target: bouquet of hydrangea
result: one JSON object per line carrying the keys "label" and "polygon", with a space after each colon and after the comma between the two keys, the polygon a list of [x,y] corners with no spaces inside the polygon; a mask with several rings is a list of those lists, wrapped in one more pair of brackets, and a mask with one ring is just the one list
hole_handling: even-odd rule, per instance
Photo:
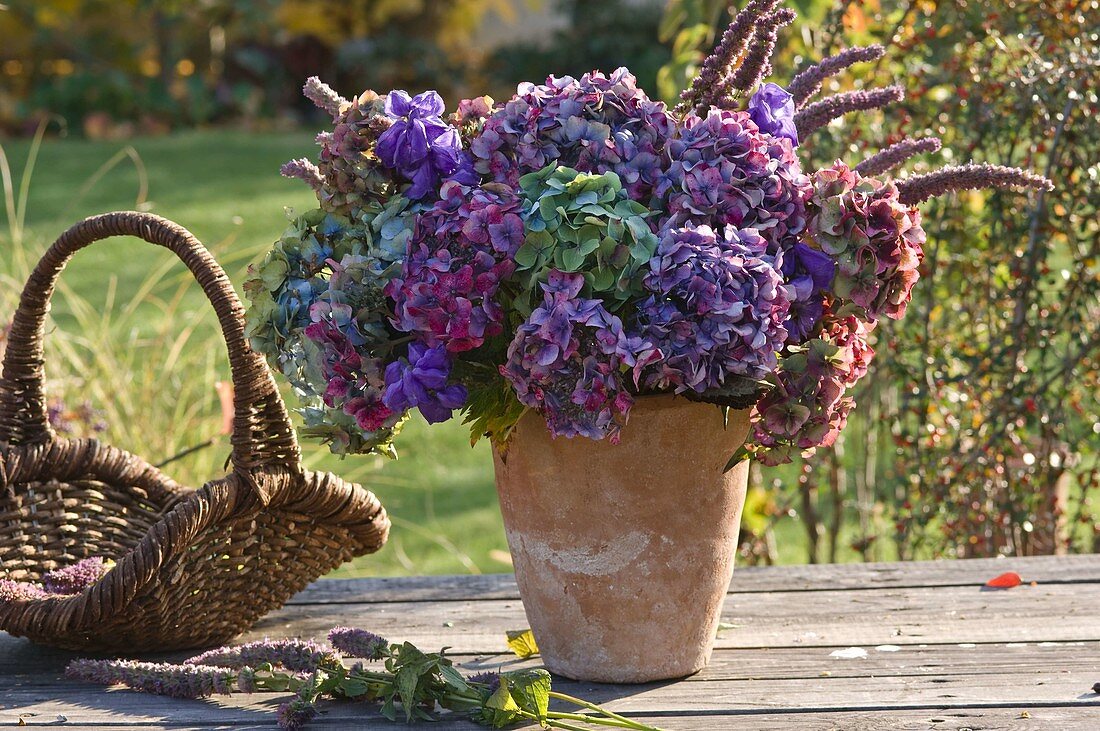
{"label": "bouquet of hydrangea", "polygon": [[462,413],[476,438],[486,435],[502,445],[527,409],[539,412],[553,435],[617,441],[637,398],[667,392],[728,408],[754,408],[752,437],[741,454],[775,464],[834,441],[853,405],[847,391],[866,373],[873,353],[868,340],[880,318],[901,318],[918,277],[925,236],[917,203],[959,189],[1049,187],[1049,181],[1019,170],[971,163],[892,181],[888,174],[914,155],[939,149],[936,138],[905,139],[851,166],[839,160],[822,170],[804,170],[797,153],[811,135],[842,115],[880,108],[903,97],[900,87],[845,92],[814,101],[829,76],[884,54],[880,46],[852,48],[810,67],[783,86],[768,80],[777,34],[795,17],[776,0],[752,0],[733,20],[674,110],[649,98],[626,68],[520,84],[511,100],[463,99],[449,116],[438,93],[366,92],[349,101],[313,77],[303,92],[333,118],[333,128],[318,135],[319,161],[290,161],[282,174],[305,181],[316,193],[320,207],[297,216],[246,283],[250,342],[292,383],[301,399],[307,434],[324,439],[339,453],[393,453],[392,439],[411,409],[435,423]]}

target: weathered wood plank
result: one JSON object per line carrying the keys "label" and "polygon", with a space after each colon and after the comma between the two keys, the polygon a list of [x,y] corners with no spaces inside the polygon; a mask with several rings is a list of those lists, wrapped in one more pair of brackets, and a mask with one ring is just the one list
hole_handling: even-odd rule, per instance
{"label": "weathered wood plank", "polygon": [[[898,645],[1064,641],[1090,641],[1100,639],[1100,623],[1095,608],[1100,605],[1100,584],[1022,586],[1008,591],[982,591],[974,587],[905,588],[879,590],[817,591],[810,596],[776,592],[729,596],[722,616],[735,627],[721,632],[716,646],[723,648],[825,647],[891,644]],[[504,631],[528,626],[521,604],[514,600],[298,605],[284,607],[262,620],[241,640],[286,636],[323,637],[329,628],[340,623],[361,626],[396,640],[408,640],[427,649],[448,645],[455,653],[488,654],[506,652]],[[58,655],[0,635],[0,671],[56,666]]]}
{"label": "weathered wood plank", "polygon": [[[1100,639],[1100,624],[1095,609],[1100,603],[1100,584],[1022,586],[1008,591],[982,591],[974,586],[824,591],[802,594],[771,592],[728,596],[722,619],[736,626],[721,633],[717,646],[727,648],[780,647],[802,645],[829,646],[894,644],[898,645],[995,642],[1082,641]],[[481,601],[429,602],[288,606],[260,621],[250,636],[321,635],[335,624],[355,624],[398,640],[407,640],[426,647],[449,646],[462,653],[492,653],[504,651],[504,631],[528,626],[520,603],[514,599]]]}
{"label": "weathered wood plank", "polygon": [[[978,586],[999,573],[1016,570],[1027,582],[1035,581],[1041,584],[1089,583],[1100,582],[1100,555],[1074,555],[1019,558],[891,563],[829,564],[769,567],[742,567],[736,569],[730,593],[750,593],[780,591],[819,591],[823,590],[952,586]],[[401,601],[448,601],[482,599],[518,599],[518,592],[512,574],[488,574],[472,576],[401,577],[367,579],[323,580],[316,582],[291,600],[292,604],[317,603],[347,603]]]}
{"label": "weathered wood plank", "polygon": [[[1009,729],[1015,731],[1094,731],[1100,727],[1100,710],[1080,708],[1037,708],[1015,707],[990,709],[956,709],[925,711],[861,711],[830,713],[812,712],[796,714],[759,713],[736,715],[679,716],[651,720],[669,731],[789,731],[794,728],[800,731],[896,731],[974,731],[978,729]],[[310,724],[309,729],[406,728],[390,724],[370,713],[353,717],[325,714]],[[60,727],[72,731],[130,731],[136,729],[161,729],[174,727],[158,723],[137,723],[122,725],[112,724],[78,725],[68,722]],[[269,731],[276,728],[274,722],[265,724],[216,722],[208,724],[189,723],[185,727],[207,731],[217,729],[232,729],[236,731]],[[431,725],[431,731],[473,731],[484,728],[462,720],[448,719]],[[27,717],[27,727],[58,726],[56,721]]]}
{"label": "weathered wood plank", "polygon": [[[833,649],[826,647],[802,647],[759,649],[716,649],[708,668],[682,682],[819,679],[823,677],[873,678],[905,676],[944,676],[992,673],[1021,675],[1029,683],[1037,674],[1065,672],[1100,672],[1097,659],[1100,642],[986,644],[866,647],[867,657],[851,660],[832,656]],[[13,663],[0,677],[0,692],[17,684],[21,687],[65,687],[73,683],[62,678],[63,668],[77,653],[52,652],[51,661],[30,663],[21,667]],[[541,666],[538,659],[521,661],[510,654],[476,655],[448,654],[464,672],[511,670]],[[174,653],[149,659],[184,660],[187,654]],[[22,641],[11,639],[12,644],[23,643],[29,656],[41,651]],[[0,643],[0,654],[9,645]]]}
{"label": "weathered wood plank", "polygon": [[[707,669],[683,682],[739,680],[820,678],[824,676],[839,677],[871,677],[937,675],[969,675],[990,672],[1025,675],[1059,671],[1096,671],[1100,678],[1100,664],[1096,659],[1100,650],[1100,642],[985,644],[865,647],[867,657],[851,660],[831,656],[834,649],[826,647],[804,647],[757,649],[717,649]],[[8,664],[0,676],[0,691],[18,682],[22,687],[67,685],[71,682],[62,678],[64,666],[79,653],[53,652],[47,661]],[[509,670],[541,666],[538,658],[522,661],[508,653],[489,655],[449,654],[448,655],[466,672]],[[26,651],[29,657],[42,651],[22,641],[9,638],[10,643],[0,643],[0,654],[22,642],[26,647],[16,650],[15,660]],[[147,656],[147,659],[180,661],[186,658],[186,653],[174,653],[163,656]]]}
{"label": "weathered wood plank", "polygon": [[[735,716],[755,712],[790,713],[908,710],[1074,707],[1100,712],[1100,696],[1087,690],[1092,673],[1056,673],[1036,674],[1030,682],[1022,682],[1019,675],[993,673],[975,676],[867,678],[822,678],[811,680],[700,681],[691,683],[612,686],[560,681],[556,686],[564,692],[582,696],[619,713],[657,720],[682,716]],[[173,700],[121,690],[107,692],[93,686],[74,684],[60,688],[23,688],[16,685],[5,690],[0,724],[15,723],[22,714],[35,714],[33,718],[54,720],[60,715],[75,725],[117,722],[120,717],[139,723],[203,724],[218,723],[265,723],[279,703],[289,697],[285,694],[262,694],[204,701]],[[349,722],[363,719],[365,708],[354,704],[327,704],[329,722],[341,717]]]}

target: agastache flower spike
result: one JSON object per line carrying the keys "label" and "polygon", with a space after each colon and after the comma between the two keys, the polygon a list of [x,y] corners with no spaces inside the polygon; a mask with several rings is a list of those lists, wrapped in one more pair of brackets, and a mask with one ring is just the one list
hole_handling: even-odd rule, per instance
{"label": "agastache flower spike", "polygon": [[805,102],[819,92],[824,80],[857,63],[875,60],[883,56],[886,50],[880,45],[875,44],[870,46],[849,48],[835,55],[828,57],[804,70],[793,79],[788,87],[798,107],[803,106]]}
{"label": "agastache flower spike", "polygon": [[336,627],[329,631],[328,638],[333,646],[349,656],[375,660],[382,659],[389,647],[389,642],[384,638],[366,630],[348,627]]}
{"label": "agastache flower spike", "polygon": [[326,666],[337,666],[341,664],[341,655],[325,645],[310,641],[291,639],[281,640],[262,640],[238,646],[215,649],[188,659],[185,664],[189,665],[237,668],[245,666],[254,667],[267,663],[298,672],[310,672]]}
{"label": "agastache flower spike", "polygon": [[93,660],[84,659],[71,662],[66,669],[66,675],[70,678],[107,685],[123,684],[132,689],[175,698],[196,699],[218,694],[225,695],[230,693],[236,674],[234,670],[202,665],[178,665],[120,660]]}
{"label": "agastache flower spike", "polygon": [[303,87],[303,95],[317,106],[330,114],[336,120],[345,106],[351,103],[314,75],[308,79]]}
{"label": "agastache flower spike", "polygon": [[936,137],[926,137],[922,138],[906,138],[899,142],[884,149],[855,166],[854,170],[861,175],[867,177],[880,175],[898,167],[911,158],[921,153],[938,151],[942,145],[941,140]]}
{"label": "agastache flower spike", "polygon": [[94,584],[108,572],[113,564],[105,562],[102,557],[95,556],[86,558],[68,566],[45,573],[43,577],[43,587],[46,592],[53,594],[75,594],[80,593]]}
{"label": "agastache flower spike", "polygon": [[719,43],[703,62],[698,73],[688,88],[681,93],[681,102],[674,111],[678,115],[684,115],[693,107],[699,115],[705,114],[706,110],[716,99],[718,87],[730,68],[744,52],[754,28],[761,18],[771,12],[778,3],[778,0],[752,0],[734,18],[726,28]]}
{"label": "agastache flower spike", "polygon": [[51,596],[36,584],[6,579],[0,579],[0,605],[13,602],[32,601],[47,598]]}
{"label": "agastache flower spike", "polygon": [[800,139],[804,140],[811,134],[835,119],[852,112],[869,110],[883,107],[894,102],[901,101],[904,97],[904,90],[897,85],[877,89],[845,92],[834,95],[809,105],[796,114],[795,123]]}
{"label": "agastache flower spike", "polygon": [[280,173],[283,177],[301,180],[307,183],[316,194],[320,192],[324,182],[323,177],[318,167],[306,158],[300,158],[289,161],[281,166]]}
{"label": "agastache flower spike", "polygon": [[913,205],[949,192],[970,189],[994,188],[1011,189],[1024,189],[1031,188],[1046,191],[1053,190],[1054,184],[1045,177],[1016,168],[989,164],[968,164],[966,165],[945,167],[927,174],[916,175],[896,183],[899,193],[899,199],[904,204]]}
{"label": "agastache flower spike", "polygon": [[770,60],[773,55],[778,35],[781,29],[794,21],[796,14],[788,8],[782,8],[764,17],[755,29],[752,42],[744,60],[727,84],[717,106],[724,108],[733,108],[735,104],[732,98],[733,93],[745,92],[756,87],[764,77],[770,74],[771,68]]}

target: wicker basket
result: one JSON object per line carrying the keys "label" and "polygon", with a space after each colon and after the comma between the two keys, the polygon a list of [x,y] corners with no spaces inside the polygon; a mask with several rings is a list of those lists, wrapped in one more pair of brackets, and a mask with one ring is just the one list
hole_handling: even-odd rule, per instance
{"label": "wicker basket", "polygon": [[[386,540],[390,521],[373,493],[333,475],[303,471],[294,431],[267,366],[245,343],[242,307],[225,274],[206,249],[186,229],[156,216],[124,211],[89,218],[64,233],[47,252],[26,284],[11,330],[0,381],[0,578],[36,582],[44,573],[93,555],[116,560],[115,567],[82,594],[0,604],[0,629],[45,644],[71,649],[143,651],[191,648],[224,643],[323,574],[351,558],[378,550]],[[134,236],[172,250],[190,269],[214,306],[229,352],[235,396],[230,473],[194,491],[179,485],[143,459],[92,439],[66,439],[54,433],[48,424],[43,386],[43,325],[58,275],[76,250],[118,234]]]}

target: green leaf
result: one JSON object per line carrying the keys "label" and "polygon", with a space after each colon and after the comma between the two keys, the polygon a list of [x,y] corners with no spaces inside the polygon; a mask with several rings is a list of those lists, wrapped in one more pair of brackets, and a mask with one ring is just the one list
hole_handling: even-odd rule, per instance
{"label": "green leaf", "polygon": [[344,695],[349,698],[355,698],[366,695],[370,689],[370,685],[368,681],[362,678],[349,676],[343,678],[340,683],[339,688]]}
{"label": "green leaf", "polygon": [[534,636],[530,629],[525,629],[521,630],[506,631],[507,643],[510,649],[521,659],[526,659],[539,654],[539,650]]}
{"label": "green leaf", "polygon": [[394,676],[394,687],[405,711],[407,720],[411,722],[413,715],[413,709],[415,705],[416,690],[420,676],[414,667],[407,666],[398,669]]}
{"label": "green leaf", "polygon": [[539,722],[545,727],[549,708],[549,695],[551,691],[551,676],[545,669],[531,669],[503,673],[502,677],[512,689],[511,695],[520,708],[535,715]]}
{"label": "green leaf", "polygon": [[749,459],[749,453],[745,446],[741,446],[731,457],[723,468],[723,473],[727,472],[734,468],[738,464],[748,459]]}
{"label": "green leaf", "polygon": [[396,722],[396,713],[395,708],[394,697],[391,693],[386,699],[380,709],[380,712],[383,717],[392,722]]}
{"label": "green leaf", "polygon": [[468,691],[470,687],[463,676],[450,664],[441,664],[438,669],[442,679],[447,686],[455,691],[462,692]]}

